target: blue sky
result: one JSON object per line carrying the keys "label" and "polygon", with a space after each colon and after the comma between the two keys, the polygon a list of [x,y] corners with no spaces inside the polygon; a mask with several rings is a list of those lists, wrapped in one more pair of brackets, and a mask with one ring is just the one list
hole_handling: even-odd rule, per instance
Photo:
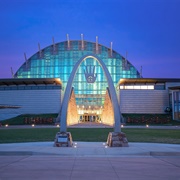
{"label": "blue sky", "polygon": [[95,41],[95,37],[99,36],[99,43],[109,47],[112,40],[114,50],[124,56],[128,50],[128,60],[139,70],[143,65],[143,77],[162,78],[180,78],[179,68],[180,62],[180,0],[50,0],[43,1],[37,0],[8,0],[0,2],[0,78],[11,78],[11,73],[10,69],[12,66],[14,74],[24,62],[24,52],[26,52],[28,58],[38,51],[38,41],[42,48],[52,44],[52,36],[58,42],[66,40],[67,32],[72,40],[76,40],[80,39],[80,34],[84,33],[84,39],[88,41]]}

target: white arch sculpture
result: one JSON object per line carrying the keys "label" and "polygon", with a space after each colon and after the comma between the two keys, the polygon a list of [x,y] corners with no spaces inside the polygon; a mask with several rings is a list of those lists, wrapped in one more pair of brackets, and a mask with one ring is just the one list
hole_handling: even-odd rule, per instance
{"label": "white arch sculpture", "polygon": [[75,65],[70,75],[70,77],[67,84],[63,100],[61,110],[57,118],[57,119],[60,123],[60,133],[67,132],[67,116],[68,104],[70,99],[72,84],[77,71],[81,63],[87,58],[93,58],[98,61],[102,68],[104,72],[107,79],[109,90],[113,107],[114,113],[114,122],[115,120],[114,127],[114,132],[121,132],[121,127],[120,129],[121,121],[121,115],[119,106],[115,89],[111,76],[105,64],[104,63],[98,56],[90,54],[91,55],[86,55],[81,58]]}

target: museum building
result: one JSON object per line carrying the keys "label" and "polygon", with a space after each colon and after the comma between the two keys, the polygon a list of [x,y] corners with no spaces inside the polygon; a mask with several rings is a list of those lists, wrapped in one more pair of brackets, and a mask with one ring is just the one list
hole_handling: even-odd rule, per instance
{"label": "museum building", "polygon": [[84,58],[77,71],[73,81],[73,86],[68,111],[68,124],[73,124],[80,121],[92,121],[103,122],[112,125],[113,123],[113,114],[107,82],[105,75],[101,66],[95,57],[100,58],[105,64],[112,78],[116,90],[121,112],[123,114],[142,114],[140,113],[149,114],[165,114],[167,108],[172,109],[173,119],[178,120],[180,119],[180,79],[158,78],[143,78],[136,68],[124,57],[112,49],[112,43],[110,48],[109,48],[98,43],[97,37],[95,42],[84,41],[82,37],[82,40],[72,41],[69,40],[62,42],[53,44],[43,49],[41,49],[39,44],[39,50],[29,58],[25,57],[25,61],[11,79],[0,79],[0,120],[8,119],[23,114],[45,114],[58,113],[60,112],[64,91],[68,82],[69,77],[75,65],[79,59]]}

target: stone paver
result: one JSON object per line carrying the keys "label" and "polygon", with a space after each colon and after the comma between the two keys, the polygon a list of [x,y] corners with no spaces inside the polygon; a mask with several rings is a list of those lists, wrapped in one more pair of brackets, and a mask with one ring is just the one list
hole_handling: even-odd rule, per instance
{"label": "stone paver", "polygon": [[69,147],[53,147],[53,142],[35,142],[33,143],[24,143],[0,144],[0,180],[39,179],[76,180],[82,179],[89,180],[97,180],[101,179],[106,180],[116,180],[120,179],[137,180],[151,179],[164,180],[180,180],[180,145],[148,143],[129,143],[129,147],[118,148],[108,148],[104,143],[98,142],[75,142],[73,148]]}

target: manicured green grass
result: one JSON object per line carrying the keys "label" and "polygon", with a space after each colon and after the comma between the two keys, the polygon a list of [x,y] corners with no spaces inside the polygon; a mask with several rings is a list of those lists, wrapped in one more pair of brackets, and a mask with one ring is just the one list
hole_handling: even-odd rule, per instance
{"label": "manicured green grass", "polygon": [[144,142],[161,143],[178,144],[180,144],[180,130],[166,129],[123,129],[122,131],[126,134],[129,142]]}
{"label": "manicured green grass", "polygon": [[[24,142],[53,141],[56,133],[59,131],[59,128],[31,128],[26,129],[22,128],[24,129],[0,129],[0,143],[5,143]],[[163,143],[176,144],[180,144],[180,130],[175,130],[155,129],[131,129],[126,128],[121,130],[125,133],[129,142],[146,142]],[[68,131],[70,131],[72,135],[74,141],[80,141],[99,142],[105,142],[107,139],[108,133],[113,131],[113,129],[109,128],[69,128]]]}
{"label": "manicured green grass", "polygon": [[107,140],[108,133],[113,131],[113,129],[111,128],[69,128],[68,131],[70,131],[72,135],[73,139],[73,140],[78,141],[95,142],[103,142]]}
{"label": "manicured green grass", "polygon": [[49,141],[53,141],[55,136],[56,132],[58,132],[58,129],[52,128],[41,128],[27,129],[24,128],[20,129],[1,129],[0,132],[0,143],[5,143],[22,142],[28,142]]}

